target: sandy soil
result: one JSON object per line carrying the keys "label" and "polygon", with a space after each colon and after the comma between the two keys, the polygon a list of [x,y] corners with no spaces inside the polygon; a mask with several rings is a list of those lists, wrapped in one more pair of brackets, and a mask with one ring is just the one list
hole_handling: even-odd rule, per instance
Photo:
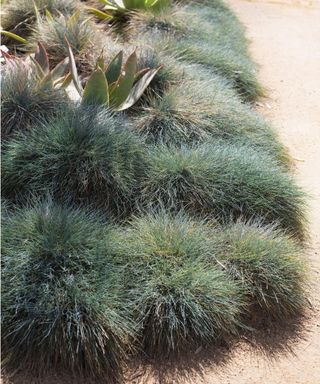
{"label": "sandy soil", "polygon": [[262,84],[266,87],[268,98],[258,103],[258,110],[270,119],[279,133],[282,141],[287,145],[294,160],[297,180],[310,195],[310,211],[311,249],[308,254],[312,267],[312,280],[310,286],[310,298],[313,309],[312,317],[307,321],[305,338],[296,340],[291,351],[281,351],[275,355],[266,354],[245,342],[240,343],[233,354],[233,358],[221,369],[209,369],[203,380],[205,383],[244,384],[320,384],[320,0],[251,0],[228,0],[229,3],[246,27],[252,56],[260,66],[259,77]]}

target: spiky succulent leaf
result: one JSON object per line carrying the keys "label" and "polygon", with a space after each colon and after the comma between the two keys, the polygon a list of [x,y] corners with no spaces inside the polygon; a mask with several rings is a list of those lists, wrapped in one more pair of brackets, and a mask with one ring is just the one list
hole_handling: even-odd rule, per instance
{"label": "spiky succulent leaf", "polygon": [[110,93],[110,105],[115,109],[125,102],[125,101],[129,95],[135,80],[135,75],[137,67],[137,57],[134,51],[129,57],[119,78],[115,86]]}
{"label": "spiky succulent leaf", "polygon": [[142,77],[132,88],[129,94],[129,95],[125,101],[117,110],[120,111],[127,109],[134,105],[142,95],[152,80],[159,70],[160,70],[161,66],[158,67],[150,70],[142,76]]}
{"label": "spiky succulent leaf", "polygon": [[92,7],[88,8],[87,7],[88,12],[89,12],[93,14],[98,18],[102,20],[105,20],[112,19],[112,15],[108,13]]}
{"label": "spiky succulent leaf", "polygon": [[35,61],[39,64],[44,73],[48,73],[49,71],[49,62],[48,55],[45,48],[42,43],[38,42],[38,46],[34,56]]}
{"label": "spiky succulent leaf", "polygon": [[83,94],[83,89],[79,77],[76,65],[75,59],[73,54],[72,49],[67,39],[66,40],[66,41],[68,49],[68,54],[70,62],[70,69],[72,76],[74,85],[80,96],[81,95]]}
{"label": "spiky succulent leaf", "polygon": [[108,84],[110,85],[116,82],[118,79],[121,73],[121,69],[123,60],[123,51],[120,51],[112,60],[108,66],[105,72],[105,74]]}
{"label": "spiky succulent leaf", "polygon": [[8,37],[20,42],[24,44],[28,44],[28,41],[22,37],[14,33],[8,31],[2,30],[1,29],[1,33]]}
{"label": "spiky succulent leaf", "polygon": [[109,88],[104,73],[101,68],[97,68],[92,74],[89,79],[84,89],[82,100],[82,105],[109,105]]}
{"label": "spiky succulent leaf", "polygon": [[60,88],[67,88],[70,84],[72,81],[72,76],[70,72],[69,74],[64,77],[61,78],[54,81],[54,87],[58,87],[56,86],[60,85]]}
{"label": "spiky succulent leaf", "polygon": [[105,61],[103,55],[103,50],[97,60],[96,64],[96,68],[101,68],[104,72],[105,66]]}
{"label": "spiky succulent leaf", "polygon": [[66,58],[58,64],[53,68],[51,72],[52,78],[55,82],[56,81],[68,73],[69,67],[69,58]]}
{"label": "spiky succulent leaf", "polygon": [[40,80],[39,85],[39,89],[43,90],[48,89],[53,89],[54,87],[54,85],[51,72],[49,72]]}

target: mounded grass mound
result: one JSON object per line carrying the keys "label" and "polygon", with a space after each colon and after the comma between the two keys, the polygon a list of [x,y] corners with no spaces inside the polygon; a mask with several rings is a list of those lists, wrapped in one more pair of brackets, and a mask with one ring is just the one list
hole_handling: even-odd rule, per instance
{"label": "mounded grass mound", "polygon": [[[230,142],[242,140],[255,146],[270,154],[283,163],[288,163],[288,156],[285,149],[279,141],[275,133],[262,118],[247,106],[241,103],[234,93],[220,77],[215,77],[210,79],[194,81],[186,78],[176,85],[170,86],[163,92],[162,96],[152,95],[137,112],[133,119],[134,129],[146,135],[150,143],[163,143],[171,145],[192,144],[196,142],[204,142],[214,138],[223,138]],[[193,72],[193,67],[185,69]]]}
{"label": "mounded grass mound", "polygon": [[[36,22],[36,15],[35,6],[36,6],[40,14],[44,14],[47,9],[51,14],[56,15],[60,12],[64,14],[71,14],[76,10],[79,5],[78,1],[74,0],[36,0],[32,1],[28,0],[11,0],[9,1],[5,1],[2,7],[1,24],[3,29],[16,34],[25,38],[28,38]],[[4,36],[2,43],[3,44],[16,46],[18,42]]]}
{"label": "mounded grass mound", "polygon": [[8,218],[3,229],[2,256],[2,306],[3,310],[2,327],[2,342],[3,368],[10,372],[23,370],[36,377],[49,372],[103,378],[103,380],[118,381],[121,373],[121,367],[128,347],[133,325],[123,304],[123,292],[119,282],[119,272],[110,261],[108,250],[108,226],[98,218],[95,214],[58,206],[49,202],[19,210]]}
{"label": "mounded grass mound", "polygon": [[48,54],[52,66],[57,64],[68,56],[68,46],[66,40],[69,42],[75,57],[79,73],[88,74],[94,67],[96,60],[104,46],[104,37],[101,31],[99,31],[95,23],[84,13],[77,12],[72,15],[67,16],[62,14],[53,18],[41,18],[29,40],[29,45],[32,50],[36,49],[38,42],[42,43]]}
{"label": "mounded grass mound", "polygon": [[306,264],[301,255],[301,248],[291,239],[272,227],[266,227],[254,222],[250,225],[239,222],[225,228],[212,238],[213,251],[206,260],[217,261],[229,274],[235,281],[240,282],[247,295],[250,311],[254,316],[283,319],[301,314],[305,305]]}
{"label": "mounded grass mound", "polygon": [[269,157],[249,146],[237,144],[232,145],[221,142],[217,142],[190,149],[184,148],[180,149],[161,146],[150,153],[150,166],[142,189],[141,198],[142,205],[155,206],[162,205],[171,210],[176,211],[184,208],[190,213],[214,217],[223,222],[240,217],[248,219],[255,217],[262,217],[265,223],[278,222],[283,229],[300,238],[304,237],[305,220],[304,211],[304,195],[291,178],[278,164]]}
{"label": "mounded grass mound", "polygon": [[132,13],[127,25],[125,31],[129,38],[138,34],[161,32],[176,39],[188,36],[197,40],[216,41],[222,44],[244,56],[248,57],[247,46],[247,42],[244,33],[244,29],[232,13],[203,5],[199,6],[193,2],[187,5],[177,4],[159,13],[148,11]]}
{"label": "mounded grass mound", "polygon": [[169,51],[175,52],[176,54],[180,55],[182,61],[200,64],[209,69],[214,71],[230,80],[233,86],[244,100],[253,101],[263,94],[263,90],[255,78],[253,65],[250,60],[218,43],[215,45],[204,40],[194,40],[187,38],[184,39],[172,40],[169,46]]}
{"label": "mounded grass mound", "polygon": [[1,73],[2,77],[1,82],[1,132],[3,141],[15,133],[28,130],[33,125],[42,122],[56,115],[67,102],[67,97],[63,90],[51,89],[48,88],[44,89],[39,86],[39,80],[37,76],[37,72],[32,64],[27,64],[20,60],[12,60],[2,67]]}
{"label": "mounded grass mound", "polygon": [[125,284],[130,291],[129,302],[136,320],[141,326],[140,335],[143,351],[153,356],[163,357],[178,353],[196,345],[210,344],[227,335],[236,332],[238,326],[242,303],[242,295],[238,285],[231,280],[220,268],[203,261],[205,255],[210,256],[210,243],[207,237],[209,232],[206,226],[199,225],[185,216],[180,214],[173,217],[164,213],[157,215],[150,215],[132,220],[129,227],[118,237],[116,252],[127,266],[127,279]]}
{"label": "mounded grass mound", "polygon": [[242,28],[234,16],[223,11],[208,7],[191,5],[186,7],[177,6],[159,15],[155,15],[151,13],[138,13],[131,18],[127,31],[128,36],[138,36],[138,40],[145,40],[158,51],[164,50],[178,57],[180,61],[199,64],[227,78],[243,98],[250,101],[254,100],[263,94],[263,90],[257,81],[255,73],[255,66],[248,57],[246,43]]}
{"label": "mounded grass mound", "polygon": [[93,109],[69,108],[57,118],[39,126],[35,126],[28,134],[20,134],[9,143],[3,156],[2,166],[3,178],[3,197],[20,198],[29,194],[44,195],[49,190],[56,199],[63,201],[69,200],[81,204],[91,204],[120,216],[130,210],[145,167],[144,150],[143,142],[130,132],[125,122],[121,117],[117,117],[104,110]]}

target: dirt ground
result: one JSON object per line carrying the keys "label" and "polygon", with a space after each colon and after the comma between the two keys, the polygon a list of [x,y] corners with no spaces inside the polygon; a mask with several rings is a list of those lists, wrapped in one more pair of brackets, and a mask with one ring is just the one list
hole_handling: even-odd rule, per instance
{"label": "dirt ground", "polygon": [[[298,181],[310,195],[309,204],[309,211],[311,238],[311,248],[308,254],[312,269],[312,280],[310,284],[310,298],[313,310],[307,323],[304,337],[297,340],[291,345],[292,351],[285,349],[273,354],[261,352],[254,346],[247,342],[239,343],[231,359],[222,367],[208,369],[202,381],[208,384],[218,383],[233,384],[320,384],[320,0],[229,0],[228,2],[246,27],[252,56],[260,66],[259,77],[267,92],[268,98],[258,103],[257,109],[271,120],[279,133],[282,141],[286,144],[294,160],[296,177]],[[279,340],[274,340],[275,347]]]}

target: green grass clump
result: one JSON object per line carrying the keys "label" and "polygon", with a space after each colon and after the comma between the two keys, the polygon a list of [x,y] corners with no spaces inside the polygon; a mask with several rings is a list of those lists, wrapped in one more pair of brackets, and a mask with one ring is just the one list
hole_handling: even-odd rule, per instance
{"label": "green grass clump", "polygon": [[[148,39],[151,46],[161,50],[167,50],[178,57],[183,62],[197,63],[229,79],[233,86],[245,100],[251,101],[256,99],[263,94],[263,90],[256,78],[256,70],[255,66],[248,56],[246,40],[244,36],[243,29],[233,14],[229,14],[224,11],[201,6],[190,5],[186,7],[177,6],[166,12],[159,15],[153,15],[149,13],[139,14],[131,18],[127,33],[140,39]],[[159,39],[165,41],[165,45],[157,43]]]}
{"label": "green grass clump", "polygon": [[242,298],[238,285],[228,278],[221,269],[202,261],[205,255],[210,256],[210,244],[208,237],[209,229],[204,225],[195,222],[181,214],[174,216],[162,212],[134,219],[118,238],[116,251],[127,265],[127,279],[126,284],[130,290],[130,298],[129,305],[136,316],[135,320],[141,324],[140,334],[143,350],[150,355],[161,357],[175,354],[197,345],[211,344],[227,334],[234,333],[239,325],[239,313],[241,312]]}
{"label": "green grass clump", "polygon": [[39,81],[35,67],[31,64],[27,64],[20,60],[11,61],[2,67],[2,71],[1,91],[2,95],[1,100],[1,129],[2,139],[6,139],[16,132],[26,131],[34,124],[38,124],[56,115],[67,101],[67,96],[63,90],[51,89],[42,89],[39,85]]}
{"label": "green grass clump", "polygon": [[[14,33],[26,38],[29,36],[36,21],[36,16],[35,5],[41,14],[44,14],[45,10],[47,10],[55,16],[58,12],[65,14],[72,14],[78,6],[78,2],[75,0],[33,0],[35,1],[27,0],[9,0],[11,1],[6,1],[2,8],[1,23],[3,29]],[[7,44],[12,41],[5,37],[4,38],[2,44]],[[14,44],[16,44],[15,40]]]}
{"label": "green grass clump", "polygon": [[138,34],[151,33],[159,32],[176,39],[183,37],[189,37],[198,40],[213,41],[219,41],[220,44],[226,45],[231,49],[247,57],[247,42],[244,33],[244,28],[232,14],[226,12],[201,5],[190,4],[184,7],[180,4],[172,7],[161,13],[155,14],[151,12],[141,12],[132,14],[125,31],[129,38]]}
{"label": "green grass clump", "polygon": [[179,55],[182,61],[200,64],[207,68],[215,71],[219,74],[225,77],[231,81],[233,86],[244,100],[249,101],[255,100],[263,94],[263,91],[255,76],[254,68],[252,62],[247,58],[237,53],[231,49],[221,44],[212,42],[207,42],[203,40],[194,40],[191,38],[184,38],[186,39],[172,40],[169,46],[169,50]]}
{"label": "green grass clump", "polygon": [[233,90],[228,86],[224,80],[217,76],[207,80],[196,81],[188,79],[197,68],[185,67],[185,79],[176,85],[171,86],[163,92],[162,96],[153,95],[147,99],[133,119],[134,129],[146,135],[149,141],[155,143],[160,142],[173,145],[190,144],[197,142],[203,142],[213,138],[222,138],[231,142],[242,140],[262,149],[266,152],[272,154],[275,158],[284,163],[288,163],[288,157],[286,151],[278,139],[276,134],[262,118],[239,100]]}
{"label": "green grass clump", "polygon": [[119,215],[125,214],[131,208],[137,187],[145,166],[143,142],[130,133],[124,119],[112,115],[107,111],[103,110],[74,108],[68,109],[57,118],[39,126],[34,127],[28,134],[22,134],[10,141],[3,156],[2,168],[3,174],[3,195],[12,198],[30,194],[43,195],[49,190],[53,193],[54,197],[60,200],[70,200],[78,203],[91,204]]}
{"label": "green grass clump", "polygon": [[265,227],[255,223],[249,225],[239,222],[226,228],[213,237],[213,251],[208,260],[218,260],[232,278],[241,283],[247,294],[249,306],[252,313],[261,316],[282,319],[300,314],[306,304],[305,297],[306,268],[303,260],[300,256],[301,250],[291,239],[272,227]]}
{"label": "green grass clump", "polygon": [[266,223],[277,221],[283,229],[303,239],[305,222],[304,207],[304,195],[291,178],[278,164],[269,157],[247,145],[236,144],[232,145],[221,142],[217,142],[190,149],[184,148],[180,149],[161,146],[150,155],[150,165],[141,194],[141,202],[146,205],[155,206],[162,204],[169,209],[174,210],[185,208],[190,212],[212,217],[216,216],[220,221],[228,221],[240,216],[248,219],[261,216]]}
{"label": "green grass clump", "polygon": [[108,379],[117,381],[121,372],[121,368],[132,332],[132,323],[123,304],[123,292],[119,284],[119,271],[111,264],[108,255],[108,246],[101,247],[102,239],[108,245],[108,226],[93,214],[59,206],[49,201],[34,206],[20,209],[7,220],[3,231],[2,254],[2,306],[3,310],[2,327],[2,342],[3,368],[10,373],[21,370],[38,377],[43,374],[60,372],[80,376]]}
{"label": "green grass clump", "polygon": [[36,49],[38,42],[41,42],[47,51],[51,64],[54,66],[68,56],[68,47],[66,38],[72,48],[77,64],[78,69],[80,73],[88,73],[93,69],[95,62],[103,47],[103,35],[99,33],[95,24],[85,13],[76,13],[71,16],[60,15],[51,19],[43,18],[38,22],[34,31],[29,40],[31,49]]}

